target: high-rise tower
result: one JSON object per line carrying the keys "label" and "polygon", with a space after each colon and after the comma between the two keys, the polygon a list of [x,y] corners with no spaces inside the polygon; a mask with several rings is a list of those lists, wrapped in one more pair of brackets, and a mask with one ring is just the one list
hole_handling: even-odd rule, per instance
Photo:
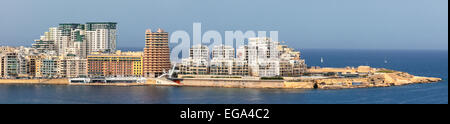
{"label": "high-rise tower", "polygon": [[145,34],[146,44],[145,43],[143,62],[143,73],[144,77],[157,77],[161,75],[165,72],[168,72],[171,68],[170,55],[170,51],[169,47],[168,38],[169,33],[161,29],[159,29],[155,32],[153,32],[149,29],[147,29]]}
{"label": "high-rise tower", "polygon": [[58,25],[60,26],[50,28],[48,32],[45,32],[43,36],[38,40],[36,40],[36,44],[32,47],[38,48],[42,52],[48,52],[52,51],[56,52],[59,56],[77,56],[82,58],[86,58],[90,53],[95,52],[104,52],[111,53],[115,52],[116,48],[117,32],[117,22],[88,22],[87,24],[71,23],[63,23]]}
{"label": "high-rise tower", "polygon": [[114,53],[116,49],[117,31],[117,23],[115,22],[88,22],[86,25],[86,32],[87,48],[88,54],[92,52],[103,52]]}

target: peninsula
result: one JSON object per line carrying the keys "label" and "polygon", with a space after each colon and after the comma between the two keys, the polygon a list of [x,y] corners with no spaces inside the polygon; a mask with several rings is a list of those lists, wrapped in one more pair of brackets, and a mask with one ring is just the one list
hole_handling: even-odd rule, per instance
{"label": "peninsula", "polygon": [[[190,75],[179,75],[180,78],[167,79],[165,78],[145,78],[140,81],[133,79],[127,79],[130,82],[122,81],[107,83],[96,83],[80,82],[80,80],[85,81],[86,78],[76,78],[68,79],[70,78],[54,79],[0,79],[0,84],[34,84],[57,85],[86,85],[109,86],[173,86],[206,87],[240,88],[265,88],[288,89],[335,89],[358,88],[383,87],[397,86],[413,84],[438,82],[442,80],[441,78],[424,77],[416,76],[403,72],[384,69],[370,69],[375,72],[364,73],[366,72],[360,73],[359,69],[345,68],[321,68],[319,69],[316,68],[307,70],[315,75],[324,74],[337,74],[343,72],[355,72],[359,75],[348,75],[316,76],[288,77],[271,78],[237,77],[200,76]],[[108,81],[105,77],[104,82]],[[364,74],[361,76],[358,74]]]}
{"label": "peninsula", "polygon": [[[57,27],[52,27],[46,32],[29,47],[18,47],[0,46],[0,84],[44,84],[67,85],[109,85],[124,86],[147,85],[182,86],[220,87],[231,88],[289,88],[322,89],[358,88],[395,86],[419,83],[425,83],[440,82],[441,78],[422,77],[416,76],[403,72],[381,68],[374,68],[367,66],[336,68],[330,68],[307,66],[306,62],[302,57],[301,52],[282,44],[277,38],[263,37],[248,37],[248,44],[236,45],[235,49],[231,43],[206,45],[202,44],[194,44],[188,49],[175,50],[171,51],[169,47],[169,33],[160,28],[155,31],[149,29],[145,31],[145,39],[143,51],[132,51],[124,52],[116,49],[117,22],[89,22],[85,24],[73,23],[62,23]],[[180,61],[172,60],[171,55],[178,55],[180,51],[189,52],[188,56],[184,56]],[[184,48],[176,45],[175,49]]]}

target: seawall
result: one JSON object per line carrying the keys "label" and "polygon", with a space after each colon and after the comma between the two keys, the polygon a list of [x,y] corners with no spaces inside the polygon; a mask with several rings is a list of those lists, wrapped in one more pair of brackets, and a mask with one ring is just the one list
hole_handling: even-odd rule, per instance
{"label": "seawall", "polygon": [[286,88],[301,88],[310,89],[314,88],[314,84],[311,82],[289,82],[282,80],[255,80],[235,79],[183,79],[179,85],[182,86],[192,86],[211,87],[215,87],[236,88]]}
{"label": "seawall", "polygon": [[[149,77],[145,83],[86,83],[71,84],[68,79],[0,79],[0,84],[43,84],[66,85],[89,85],[112,86],[136,86],[151,85],[174,86],[182,86],[205,87],[213,87],[236,88],[270,88],[283,89],[287,88],[292,89],[334,89],[357,88],[380,87],[396,86],[420,83],[429,83],[438,82],[442,80],[441,78],[420,77],[401,72],[397,72],[395,73],[379,73],[367,77],[355,78],[342,78],[334,77],[311,79],[299,79],[295,81],[293,80],[267,80],[245,79],[221,78],[181,78],[174,81],[164,79],[150,78]],[[297,79],[296,77],[291,79]]]}
{"label": "seawall", "polygon": [[66,85],[70,84],[69,80],[67,79],[0,79],[0,84],[51,84]]}

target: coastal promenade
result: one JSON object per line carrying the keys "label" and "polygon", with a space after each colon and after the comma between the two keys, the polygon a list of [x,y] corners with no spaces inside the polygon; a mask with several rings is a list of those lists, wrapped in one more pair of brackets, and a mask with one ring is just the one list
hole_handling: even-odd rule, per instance
{"label": "coastal promenade", "polygon": [[69,85],[70,83],[68,79],[0,79],[0,85],[3,84],[44,84],[61,85]]}
{"label": "coastal promenade", "polygon": [[0,84],[34,84],[57,85],[82,85],[105,86],[177,86],[184,87],[182,86],[195,87],[212,87],[235,88],[263,88],[286,89],[335,89],[358,88],[381,87],[397,86],[420,83],[429,83],[438,82],[442,80],[441,78],[424,77],[416,76],[403,72],[394,72],[392,73],[378,73],[367,77],[349,78],[330,77],[326,78],[312,78],[308,77],[304,78],[298,78],[294,80],[287,78],[283,80],[268,80],[246,79],[218,78],[181,78],[169,80],[162,78],[147,78],[146,82],[134,83],[120,83],[122,82],[114,83],[71,83],[69,79],[0,79]]}

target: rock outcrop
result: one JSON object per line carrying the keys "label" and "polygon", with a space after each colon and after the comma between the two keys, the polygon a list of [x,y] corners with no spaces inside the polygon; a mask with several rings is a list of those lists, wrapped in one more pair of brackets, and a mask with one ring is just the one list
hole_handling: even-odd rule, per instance
{"label": "rock outcrop", "polygon": [[322,79],[314,80],[315,87],[321,89],[332,89],[353,88],[375,87],[379,87],[398,86],[418,83],[429,83],[438,82],[442,80],[443,79],[438,78],[424,77],[415,76],[404,72],[394,72],[392,73],[377,73],[373,75],[367,77],[361,78],[334,78]]}

